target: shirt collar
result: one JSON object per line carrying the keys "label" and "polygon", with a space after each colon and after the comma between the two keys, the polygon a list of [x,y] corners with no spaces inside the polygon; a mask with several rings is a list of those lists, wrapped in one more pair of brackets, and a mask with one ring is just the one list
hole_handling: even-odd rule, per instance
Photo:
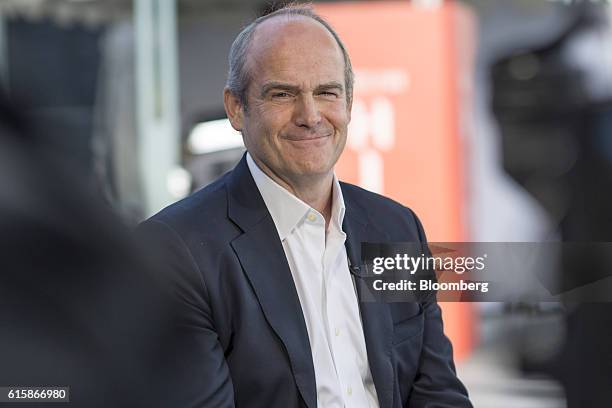
{"label": "shirt collar", "polygon": [[[248,152],[247,154],[247,164],[259,191],[273,220],[278,232],[280,239],[284,240],[292,231],[306,216],[311,211],[317,212],[307,204],[292,194],[273,180],[259,168]],[[332,218],[330,223],[330,227],[342,232],[342,224],[345,212],[345,206],[341,189],[339,183],[334,173],[333,183],[332,202]]]}

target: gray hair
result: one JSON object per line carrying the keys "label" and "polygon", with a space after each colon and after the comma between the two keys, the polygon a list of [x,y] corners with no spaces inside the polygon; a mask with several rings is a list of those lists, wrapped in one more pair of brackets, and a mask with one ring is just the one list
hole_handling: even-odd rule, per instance
{"label": "gray hair", "polygon": [[299,5],[291,4],[283,7],[271,13],[258,18],[244,28],[236,37],[230,49],[229,56],[229,64],[228,77],[226,83],[227,89],[234,95],[238,97],[245,111],[247,107],[247,90],[251,79],[246,66],[247,62],[247,56],[255,29],[263,22],[277,16],[302,16],[313,19],[323,25],[334,38],[340,48],[343,55],[344,63],[345,89],[347,102],[352,103],[354,76],[350,59],[345,47],[338,35],[327,21],[315,13],[310,5]]}

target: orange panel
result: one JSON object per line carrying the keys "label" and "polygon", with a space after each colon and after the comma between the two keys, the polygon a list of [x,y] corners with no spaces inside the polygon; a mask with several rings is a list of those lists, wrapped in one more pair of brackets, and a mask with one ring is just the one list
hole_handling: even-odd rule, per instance
{"label": "orange panel", "polygon": [[[422,220],[430,241],[466,241],[465,200],[463,173],[464,157],[460,134],[460,111],[461,71],[469,68],[473,53],[465,52],[473,49],[473,19],[468,10],[455,3],[444,3],[442,7],[428,8],[414,6],[407,2],[360,2],[316,5],[317,11],[328,20],[337,31],[348,49],[356,75],[352,120],[346,149],[336,169],[340,178],[388,196],[412,208]],[[448,303],[442,305],[445,318],[445,331],[452,341],[457,359],[466,356],[472,346],[474,335],[474,321],[471,305],[464,303]]]}

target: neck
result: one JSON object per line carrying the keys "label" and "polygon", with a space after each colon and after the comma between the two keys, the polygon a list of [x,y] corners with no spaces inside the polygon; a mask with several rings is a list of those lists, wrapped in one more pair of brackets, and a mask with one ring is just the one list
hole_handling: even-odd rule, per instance
{"label": "neck", "polygon": [[282,177],[276,174],[264,164],[258,160],[254,158],[256,163],[264,173],[282,187],[317,211],[322,214],[326,222],[326,228],[329,224],[331,216],[333,184],[333,174],[330,170],[329,174],[322,176],[303,177],[296,180],[286,177]]}
{"label": "neck", "polygon": [[332,203],[333,175],[325,176],[325,179],[307,184],[300,184],[294,183],[285,185],[281,184],[281,185],[301,200],[323,215],[327,227],[330,223]]}

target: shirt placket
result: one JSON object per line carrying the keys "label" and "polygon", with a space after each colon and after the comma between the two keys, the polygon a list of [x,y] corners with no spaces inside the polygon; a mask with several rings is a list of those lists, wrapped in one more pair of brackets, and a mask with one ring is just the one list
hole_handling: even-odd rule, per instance
{"label": "shirt placket", "polygon": [[328,301],[326,305],[328,318],[328,325],[330,329],[330,343],[336,364],[336,369],[341,388],[343,398],[347,407],[360,407],[359,401],[367,401],[360,374],[355,358],[356,351],[351,334],[352,328],[350,329],[347,321],[350,308],[348,303],[352,299],[345,299],[348,293],[352,293],[354,287],[344,287],[347,283],[346,277],[342,276],[343,272],[348,274],[348,269],[343,266],[346,262],[341,251],[344,250],[345,235],[333,229],[329,232],[324,257],[324,278]]}

